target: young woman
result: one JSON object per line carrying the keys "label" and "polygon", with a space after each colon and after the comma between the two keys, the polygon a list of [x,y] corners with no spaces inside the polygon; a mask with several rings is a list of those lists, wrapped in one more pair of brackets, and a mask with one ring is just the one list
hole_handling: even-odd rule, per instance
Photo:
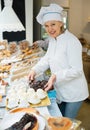
{"label": "young woman", "polygon": [[62,12],[63,8],[56,4],[51,4],[50,6],[41,8],[39,13],[37,17],[37,21],[42,25],[44,26],[49,36],[49,42],[48,49],[45,55],[32,69],[29,74],[29,80],[34,80],[36,74],[43,72],[49,68],[50,68],[51,72],[51,76],[48,82],[45,86],[45,91],[49,91],[52,87],[53,86],[56,91],[57,97],[57,102],[59,107],[61,111],[63,116],[67,117],[74,118],[76,117],[79,110],[81,106],[83,101],[88,97],[88,89],[86,80],[84,74],[83,70],[82,57],[82,47],[78,39],[71,33],[67,30],[64,30],[63,27]]}

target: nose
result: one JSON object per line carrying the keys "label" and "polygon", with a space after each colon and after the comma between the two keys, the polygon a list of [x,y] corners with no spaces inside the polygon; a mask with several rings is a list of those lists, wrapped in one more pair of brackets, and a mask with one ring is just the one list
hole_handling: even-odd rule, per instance
{"label": "nose", "polygon": [[48,28],[49,33],[52,29],[52,27],[50,25]]}

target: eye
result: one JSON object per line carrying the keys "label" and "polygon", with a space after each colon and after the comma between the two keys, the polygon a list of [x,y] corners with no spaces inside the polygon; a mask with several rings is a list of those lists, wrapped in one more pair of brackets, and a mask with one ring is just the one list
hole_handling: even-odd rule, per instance
{"label": "eye", "polygon": [[54,23],[53,23],[52,26],[56,24]]}
{"label": "eye", "polygon": [[48,25],[45,25],[46,28]]}
{"label": "eye", "polygon": [[45,28],[48,28],[48,25],[45,25]]}
{"label": "eye", "polygon": [[52,22],[51,27],[55,26],[55,23],[53,23]]}

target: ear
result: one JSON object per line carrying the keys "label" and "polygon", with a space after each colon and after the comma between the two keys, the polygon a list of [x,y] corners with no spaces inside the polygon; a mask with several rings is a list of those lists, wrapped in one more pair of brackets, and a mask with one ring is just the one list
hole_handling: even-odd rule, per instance
{"label": "ear", "polygon": [[60,27],[64,26],[64,23],[62,22],[60,22]]}

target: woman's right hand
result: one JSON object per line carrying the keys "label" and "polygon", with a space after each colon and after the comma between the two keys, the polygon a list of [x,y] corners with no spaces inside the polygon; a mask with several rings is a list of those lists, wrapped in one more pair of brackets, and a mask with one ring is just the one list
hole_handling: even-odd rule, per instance
{"label": "woman's right hand", "polygon": [[28,76],[28,80],[33,81],[35,78],[36,72],[33,70],[31,70]]}

